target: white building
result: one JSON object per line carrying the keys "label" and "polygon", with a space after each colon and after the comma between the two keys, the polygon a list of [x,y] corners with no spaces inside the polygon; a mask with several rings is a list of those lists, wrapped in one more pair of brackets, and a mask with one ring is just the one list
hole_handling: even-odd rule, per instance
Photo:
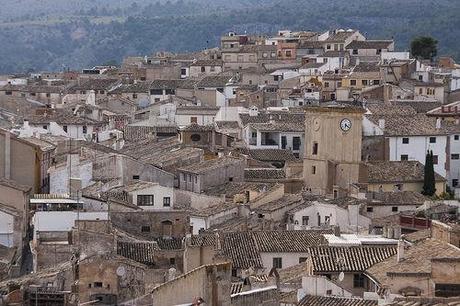
{"label": "white building", "polygon": [[363,121],[363,136],[384,136],[388,144],[388,148],[387,157],[389,161],[394,161],[415,160],[425,164],[427,151],[432,151],[434,159],[434,170],[443,177],[447,176],[449,168],[447,162],[449,132],[442,126],[441,121],[433,117],[429,117],[424,114],[417,114],[408,116],[380,116],[366,115]]}
{"label": "white building", "polygon": [[367,231],[371,223],[371,219],[360,214],[359,211],[360,205],[344,205],[341,207],[333,203],[314,201],[308,206],[302,206],[288,212],[288,219],[287,230],[305,230],[320,227],[339,226],[342,231],[346,232]]}

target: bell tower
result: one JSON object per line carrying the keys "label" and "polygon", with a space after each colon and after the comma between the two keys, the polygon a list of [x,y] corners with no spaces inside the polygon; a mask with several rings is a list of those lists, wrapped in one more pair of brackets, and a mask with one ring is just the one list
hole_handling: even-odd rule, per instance
{"label": "bell tower", "polygon": [[306,189],[311,193],[321,195],[332,194],[336,188],[348,191],[351,184],[359,182],[361,157],[362,131],[362,121],[364,110],[358,107],[346,106],[330,106],[326,107],[311,107],[306,110],[305,152],[303,165],[304,183]]}

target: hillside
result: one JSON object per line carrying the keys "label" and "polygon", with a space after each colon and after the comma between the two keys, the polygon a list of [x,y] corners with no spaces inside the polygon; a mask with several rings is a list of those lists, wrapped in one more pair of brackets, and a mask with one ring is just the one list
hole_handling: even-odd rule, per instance
{"label": "hillside", "polygon": [[[113,60],[120,62],[125,55],[147,54],[159,50],[169,50],[179,52],[196,50],[217,45],[220,35],[231,30],[252,33],[268,33],[284,28],[295,30],[306,29],[319,31],[335,28],[357,28],[370,38],[395,38],[399,50],[407,50],[411,39],[418,35],[431,35],[439,40],[439,54],[448,54],[460,59],[460,19],[456,15],[460,8],[460,1],[440,0],[389,0],[385,1],[367,0],[329,0],[287,0],[282,2],[261,0],[237,0],[231,1],[189,0],[153,2],[148,0],[122,1],[121,7],[117,7],[114,0],[81,1],[75,1],[74,7],[56,8],[54,14],[50,11],[46,14],[37,9],[35,15],[25,19],[24,14],[0,23],[0,39],[2,43],[0,50],[0,73],[36,70],[57,70],[67,67],[76,69]],[[47,6],[63,0],[21,0],[27,2],[37,2]]]}

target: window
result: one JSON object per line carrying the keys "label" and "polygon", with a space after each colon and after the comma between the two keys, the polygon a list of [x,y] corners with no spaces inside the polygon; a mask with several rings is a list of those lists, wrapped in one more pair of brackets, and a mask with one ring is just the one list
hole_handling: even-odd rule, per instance
{"label": "window", "polygon": [[103,287],[103,283],[101,282],[94,282],[94,287],[97,288],[102,288]]}
{"label": "window", "polygon": [[372,213],[373,211],[373,207],[367,207],[366,210],[367,212]]}
{"label": "window", "polygon": [[358,54],[358,49],[353,49],[353,54],[356,55]]}
{"label": "window", "polygon": [[329,82],[325,82],[324,85],[325,88],[328,88],[329,86]]}
{"label": "window", "polygon": [[457,179],[452,179],[452,187],[457,187],[458,185],[459,180]]}
{"label": "window", "polygon": [[192,134],[190,137],[191,140],[195,142],[199,141],[201,140],[201,136],[198,134]]}
{"label": "window", "polygon": [[5,95],[12,95],[12,91],[5,91]]}
{"label": "window", "polygon": [[187,74],[187,70],[184,68],[182,68],[181,71],[181,75],[185,76]]}
{"label": "window", "polygon": [[282,258],[278,257],[274,257],[276,258],[273,258],[273,268],[280,269],[282,269]]}
{"label": "window", "polygon": [[353,277],[353,287],[356,288],[363,288],[365,283],[365,276],[362,274],[354,274]]}
{"label": "window", "polygon": [[380,80],[374,80],[373,83],[373,85],[379,85],[380,84]]}
{"label": "window", "polygon": [[301,140],[301,138],[297,136],[294,136],[292,140],[293,142],[293,150],[298,151],[296,150],[300,150]]}
{"label": "window", "polygon": [[398,207],[397,206],[393,206],[392,208],[392,212],[398,212]]}
{"label": "window", "polygon": [[313,175],[316,174],[316,166],[312,166],[312,171],[311,171]]}
{"label": "window", "polygon": [[292,51],[290,50],[286,50],[285,53],[286,57],[291,57],[292,55]]}
{"label": "window", "polygon": [[175,89],[166,89],[165,92],[166,95],[174,95],[175,93]]}
{"label": "window", "polygon": [[169,261],[170,265],[175,265],[175,262],[176,264],[175,258],[169,258]]}
{"label": "window", "polygon": [[150,92],[151,95],[163,95],[163,90],[161,89],[151,89]]}
{"label": "window", "polygon": [[409,144],[409,138],[405,137],[403,138],[402,139],[402,143],[405,144]]}
{"label": "window", "polygon": [[436,137],[430,137],[429,139],[429,143],[436,143]]}
{"label": "window", "polygon": [[134,93],[132,96],[133,99],[137,99],[138,97],[138,95]]}
{"label": "window", "polygon": [[454,160],[458,160],[460,157],[460,155],[458,154],[451,154],[451,159]]}
{"label": "window", "polygon": [[400,160],[403,161],[408,161],[408,155],[404,154],[400,156]]}
{"label": "window", "polygon": [[147,232],[150,232],[150,226],[142,226],[141,228],[141,232],[145,232],[143,233]]}
{"label": "window", "polygon": [[32,92],[31,91],[30,96],[36,96],[36,93]]}
{"label": "window", "polygon": [[459,140],[459,135],[454,135],[454,140]]}
{"label": "window", "polygon": [[163,197],[163,206],[166,207],[170,207],[170,203],[171,205],[170,200],[171,200],[170,197]]}
{"label": "window", "polygon": [[47,128],[48,130],[48,126],[47,125],[43,125],[42,128],[46,130]]}
{"label": "window", "polygon": [[190,123],[197,123],[197,117],[190,117]]}
{"label": "window", "polygon": [[202,73],[206,71],[204,66],[201,66],[201,71]]}
{"label": "window", "polygon": [[368,84],[368,80],[362,80],[362,84],[363,86],[367,86]]}
{"label": "window", "polygon": [[84,134],[88,133],[87,132],[87,126],[84,126],[82,127],[83,133]]}
{"label": "window", "polygon": [[309,224],[309,216],[302,216],[302,225],[306,226],[307,225]]}
{"label": "window", "polygon": [[138,175],[134,175],[132,176],[133,180],[139,180],[140,178],[140,176]]}
{"label": "window", "polygon": [[356,80],[350,80],[350,85],[352,86],[356,86],[357,82]]}
{"label": "window", "polygon": [[438,155],[433,155],[433,164],[436,165],[438,164]]}
{"label": "window", "polygon": [[328,44],[326,47],[327,50],[330,50],[331,49],[331,45]]}
{"label": "window", "polygon": [[251,135],[252,138],[256,138],[257,136],[257,132],[252,132]]}
{"label": "window", "polygon": [[307,257],[299,257],[299,264],[302,263],[306,262],[307,261]]}
{"label": "window", "polygon": [[104,90],[100,90],[99,92],[100,94],[104,94],[106,92]]}
{"label": "window", "polygon": [[140,206],[153,206],[154,204],[154,195],[137,195],[137,205]]}
{"label": "window", "polygon": [[319,143],[315,142],[314,141],[312,151],[312,155],[317,155],[318,153],[318,144]]}

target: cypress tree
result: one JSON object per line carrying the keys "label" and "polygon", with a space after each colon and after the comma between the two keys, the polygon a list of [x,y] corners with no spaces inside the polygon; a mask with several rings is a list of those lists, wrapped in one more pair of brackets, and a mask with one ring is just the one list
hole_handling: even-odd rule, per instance
{"label": "cypress tree", "polygon": [[422,193],[423,194],[427,196],[432,196],[434,195],[436,191],[435,184],[435,177],[433,159],[433,152],[431,151],[427,151],[424,170],[424,183]]}

